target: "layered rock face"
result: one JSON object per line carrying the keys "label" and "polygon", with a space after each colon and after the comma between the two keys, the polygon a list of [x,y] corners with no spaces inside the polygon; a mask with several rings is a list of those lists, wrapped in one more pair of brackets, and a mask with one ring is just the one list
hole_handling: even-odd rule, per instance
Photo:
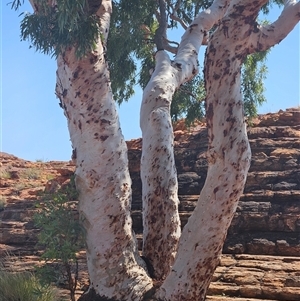
{"label": "layered rock face", "polygon": [[48,162],[30,162],[5,153],[0,153],[0,176],[1,180],[0,185],[1,196],[0,203],[0,258],[7,252],[19,255],[30,255],[37,254],[36,248],[38,229],[35,228],[32,218],[36,210],[36,206],[40,197],[45,191],[50,192],[54,192],[62,185],[68,181],[71,175],[73,175],[75,167],[72,163],[52,161]]}
{"label": "layered rock face", "polygon": [[[254,120],[248,130],[252,153],[252,162],[244,192],[241,198],[224,246],[223,257],[212,282],[207,300],[218,301],[230,300],[229,296],[234,297],[236,301],[257,300],[300,300],[300,132],[300,109],[290,109],[286,111],[264,115]],[[36,201],[45,190],[49,192],[54,191],[67,182],[75,167],[72,162],[32,162],[20,159],[9,154],[1,153],[0,176],[0,190],[1,194],[0,205],[0,257],[4,257],[7,251],[18,255],[17,269],[29,269],[37,262],[40,252],[36,247],[38,230],[34,226],[32,217],[36,209]],[[175,126],[175,155],[179,182],[180,214],[183,227],[193,210],[205,181],[207,168],[206,154],[207,144],[207,131],[204,123],[199,122],[194,128],[186,129],[182,121]],[[141,245],[142,222],[141,207],[141,183],[139,174],[141,150],[141,139],[128,141],[130,169],[133,185],[132,215],[134,229]],[[81,266],[82,283],[86,283],[86,268],[83,253]]]}
{"label": "layered rock face", "polygon": [[[224,248],[224,253],[244,253],[266,255],[299,256],[300,252],[300,122],[300,111],[295,108],[288,111],[265,115],[253,120],[248,132],[252,153],[252,161],[244,192],[241,198],[234,218],[230,227]],[[199,124],[188,132],[184,128],[184,123],[179,123],[175,129],[175,154],[179,184],[180,214],[183,227],[193,210],[199,194],[205,182],[207,169],[206,153],[207,147],[207,132],[205,124]],[[142,232],[141,207],[141,182],[139,176],[140,144],[137,140],[129,142],[129,151],[130,169],[133,182],[133,206],[134,228],[137,234]]]}

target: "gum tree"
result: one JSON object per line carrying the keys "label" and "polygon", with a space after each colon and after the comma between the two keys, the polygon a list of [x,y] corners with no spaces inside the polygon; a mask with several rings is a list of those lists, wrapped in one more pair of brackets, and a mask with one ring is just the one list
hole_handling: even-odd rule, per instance
{"label": "gum tree", "polygon": [[[110,49],[114,47],[108,36],[113,6],[134,5],[132,1],[89,0],[62,1],[30,0],[35,13],[25,16],[21,26],[23,38],[29,38],[37,49],[47,53],[54,51],[57,58],[57,79],[56,92],[67,120],[76,163],[76,184],[79,191],[79,210],[86,233],[87,259],[91,285],[99,295],[110,300],[204,300],[208,286],[219,259],[226,234],[245,184],[251,156],[244,118],[243,102],[241,88],[241,68],[248,55],[265,51],[285,38],[299,21],[300,3],[295,1],[285,1],[281,16],[272,24],[259,24],[256,19],[262,7],[266,7],[267,1],[234,0],[196,1],[143,1],[145,16],[154,7],[155,22],[151,19],[141,30],[145,36],[151,36],[156,46],[153,72],[144,90],[141,108],[141,126],[143,137],[143,147],[141,165],[141,175],[143,186],[143,205],[144,237],[143,254],[147,264],[139,255],[130,215],[131,191],[131,181],[128,170],[127,149],[120,127],[112,92],[108,64]],[[206,113],[209,141],[207,156],[209,165],[207,177],[195,210],[181,233],[178,211],[177,178],[173,150],[173,134],[170,110],[174,93],[183,85],[194,78],[199,68],[198,57],[199,49],[203,43],[207,43],[204,71]],[[170,43],[167,34],[169,20],[178,22],[186,28],[179,44]],[[196,17],[191,13],[192,7],[206,7]],[[116,33],[122,30],[119,20],[111,26]],[[134,22],[134,12],[126,16]],[[190,19],[190,25],[186,25],[183,19]],[[171,60],[168,52],[176,54]],[[150,266],[152,271],[151,277],[147,270]],[[21,1],[13,1],[17,7]],[[122,72],[132,74],[125,68]],[[119,90],[121,96],[126,89]],[[111,61],[112,72],[115,67]],[[112,73],[117,78],[118,72]]]}

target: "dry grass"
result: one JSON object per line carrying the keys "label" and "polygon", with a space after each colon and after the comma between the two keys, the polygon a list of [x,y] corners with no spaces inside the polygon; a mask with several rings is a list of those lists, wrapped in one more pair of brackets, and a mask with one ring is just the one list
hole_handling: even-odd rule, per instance
{"label": "dry grass", "polygon": [[14,272],[4,267],[8,266],[10,261],[13,263],[15,257],[8,255],[0,261],[0,301],[16,301],[20,300],[25,301],[58,301],[57,293],[55,289],[49,285],[44,287],[37,278],[32,272],[25,271],[21,272]]}

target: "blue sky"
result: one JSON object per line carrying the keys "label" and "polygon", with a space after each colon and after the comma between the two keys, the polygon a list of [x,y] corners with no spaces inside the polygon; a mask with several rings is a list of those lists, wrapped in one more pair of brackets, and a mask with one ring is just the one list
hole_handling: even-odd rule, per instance
{"label": "blue sky", "polygon": [[[21,18],[17,16],[23,11],[31,11],[29,4],[25,3],[19,12],[12,11],[7,3],[11,0],[3,0],[1,4],[1,116],[1,151],[13,154],[21,158],[34,161],[41,159],[45,161],[56,160],[69,160],[71,156],[71,147],[66,120],[54,94],[56,65],[56,61],[29,48],[29,42],[20,42],[20,30],[19,25]],[[282,109],[299,106],[299,24],[290,35],[278,45],[273,48],[268,58],[267,64],[269,71],[267,80],[265,81],[267,102],[259,109],[259,113],[275,112]],[[142,95],[142,91],[137,88],[135,96],[127,103],[121,105],[119,111],[122,130],[126,140],[141,137],[139,125],[139,112]],[[268,18],[275,21],[280,11],[275,6]],[[179,34],[176,41],[180,40]]]}

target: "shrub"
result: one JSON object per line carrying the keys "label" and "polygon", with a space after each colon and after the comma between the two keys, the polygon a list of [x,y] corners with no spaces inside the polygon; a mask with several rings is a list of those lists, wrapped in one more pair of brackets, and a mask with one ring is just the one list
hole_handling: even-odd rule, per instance
{"label": "shrub", "polygon": [[83,232],[77,216],[77,199],[78,195],[75,187],[74,178],[72,177],[69,184],[61,188],[57,193],[44,195],[43,201],[37,206],[41,209],[34,217],[35,224],[41,231],[38,237],[38,244],[46,248],[41,257],[47,263],[39,269],[38,273],[45,282],[67,283],[67,288],[70,292],[71,300],[75,300],[75,291],[77,286],[78,274],[78,261],[76,254],[83,246]]}

